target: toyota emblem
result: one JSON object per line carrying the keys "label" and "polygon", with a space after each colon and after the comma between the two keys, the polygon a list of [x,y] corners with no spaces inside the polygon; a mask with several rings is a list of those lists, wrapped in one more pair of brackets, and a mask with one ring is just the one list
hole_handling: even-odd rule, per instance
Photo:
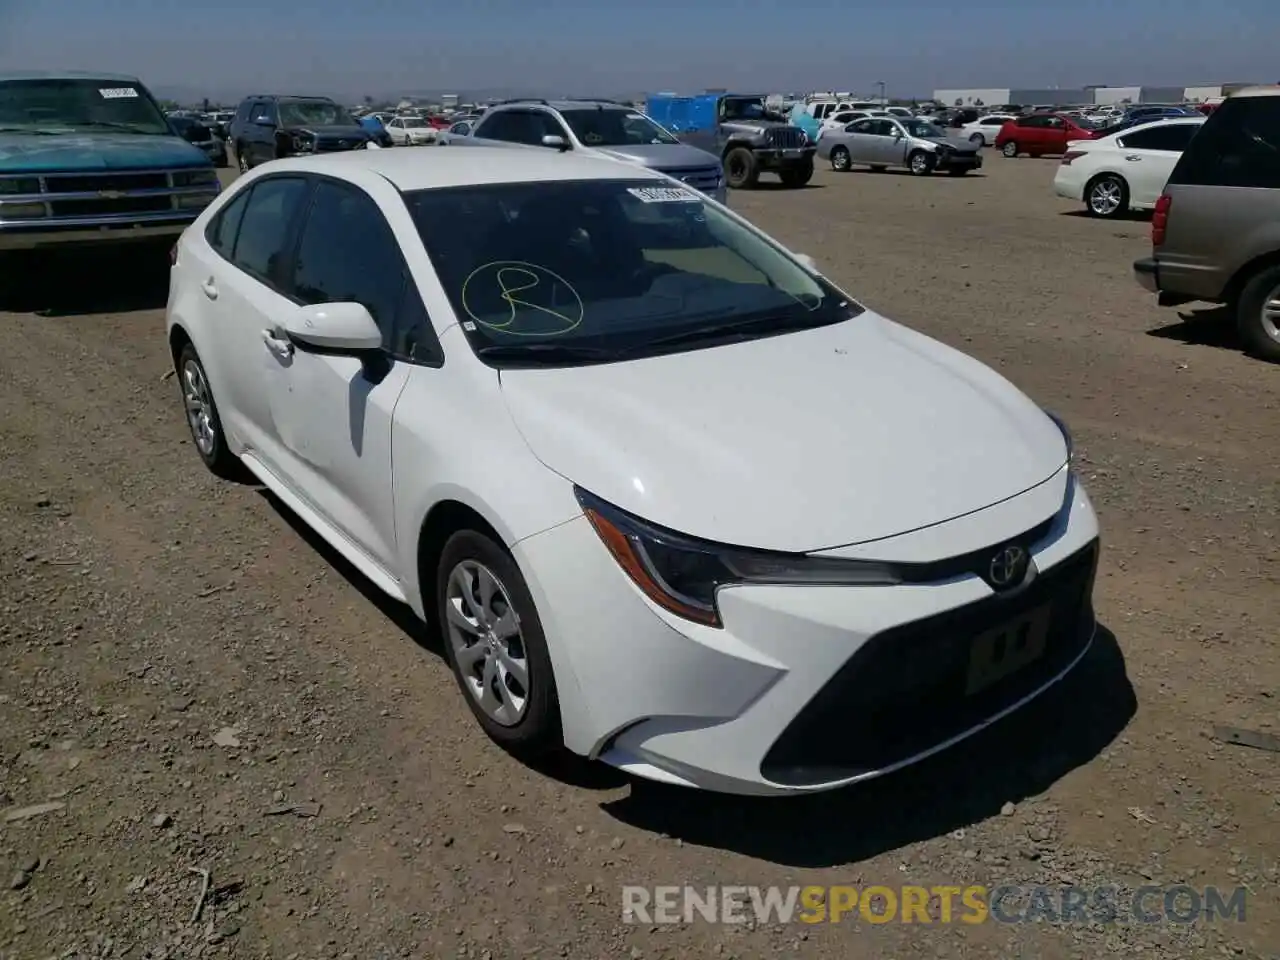
{"label": "toyota emblem", "polygon": [[992,559],[989,566],[989,580],[997,589],[1006,589],[1021,582],[1027,571],[1030,556],[1023,547],[1016,545],[1009,545],[1000,550]]}

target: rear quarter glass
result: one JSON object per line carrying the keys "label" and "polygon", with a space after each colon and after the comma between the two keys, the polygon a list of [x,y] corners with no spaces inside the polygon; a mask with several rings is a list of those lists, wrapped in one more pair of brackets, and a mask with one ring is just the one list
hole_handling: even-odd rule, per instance
{"label": "rear quarter glass", "polygon": [[1261,96],[1229,98],[1209,116],[1180,158],[1167,182],[1173,186],[1214,186],[1280,189],[1280,97]]}

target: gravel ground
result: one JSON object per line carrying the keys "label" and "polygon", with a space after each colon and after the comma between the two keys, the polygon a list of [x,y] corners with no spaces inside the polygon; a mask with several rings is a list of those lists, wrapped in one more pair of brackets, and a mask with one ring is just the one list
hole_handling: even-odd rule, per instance
{"label": "gravel ground", "polygon": [[[982,175],[959,179],[820,172],[809,190],[735,194],[734,206],[822,267],[872,307],[978,356],[1068,419],[1105,534],[1097,602],[1105,629],[1093,654],[1064,684],[1007,722],[933,760],[858,789],[794,801],[740,800],[627,782],[609,770],[571,762],[536,771],[510,760],[479,734],[436,644],[260,491],[211,479],[189,447],[163,338],[166,269],[111,259],[56,262],[10,286],[0,318],[0,795],[0,957],[349,957],[808,957],[1193,958],[1280,956],[1280,757],[1213,739],[1215,724],[1278,734],[1280,379],[1276,369],[1245,358],[1212,313],[1184,323],[1132,283],[1129,263],[1148,249],[1145,221],[1093,222],[1052,196],[1053,161],[990,159]],[[1246,922],[1020,924],[655,925],[623,923],[621,885],[1019,884],[1247,886]]]}

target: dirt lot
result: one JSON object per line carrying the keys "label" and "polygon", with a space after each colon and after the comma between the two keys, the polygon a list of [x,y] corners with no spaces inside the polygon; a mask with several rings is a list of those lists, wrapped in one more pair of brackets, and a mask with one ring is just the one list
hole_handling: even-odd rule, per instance
{"label": "dirt lot", "polygon": [[[1145,221],[1093,222],[1051,195],[1054,161],[990,158],[984,175],[960,179],[821,172],[807,191],[736,194],[733,203],[876,309],[978,356],[1068,419],[1105,534],[1097,602],[1106,631],[1083,667],[1051,694],[1006,723],[932,761],[857,790],[796,801],[745,801],[628,783],[608,770],[569,763],[535,772],[495,750],[474,725],[435,644],[259,491],[212,480],[189,446],[162,334],[166,270],[110,260],[60,262],[22,280],[0,311],[0,810],[57,805],[0,827],[0,957],[348,957],[813,957],[1194,958],[1280,955],[1280,756],[1211,739],[1215,724],[1279,734],[1280,372],[1240,355],[1225,325],[1161,310],[1130,279],[1130,262],[1147,249]],[[1249,888],[1245,923],[998,924],[676,925],[622,923],[622,884],[785,884],[1187,885]],[[203,883],[193,867],[210,871],[212,890],[197,922],[191,918]]]}

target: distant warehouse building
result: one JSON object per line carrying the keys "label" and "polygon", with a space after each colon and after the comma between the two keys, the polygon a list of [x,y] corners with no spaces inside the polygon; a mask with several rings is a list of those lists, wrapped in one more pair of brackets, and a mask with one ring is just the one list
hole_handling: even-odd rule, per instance
{"label": "distant warehouse building", "polygon": [[1053,88],[1032,89],[1028,88],[945,89],[934,90],[933,99],[947,106],[963,106],[976,107],[1006,104],[1031,105],[1060,105],[1075,104],[1116,105],[1128,103],[1157,103],[1202,102],[1224,96],[1250,84],[1232,83],[1218,85],[1186,87],[1092,86],[1075,89]]}

